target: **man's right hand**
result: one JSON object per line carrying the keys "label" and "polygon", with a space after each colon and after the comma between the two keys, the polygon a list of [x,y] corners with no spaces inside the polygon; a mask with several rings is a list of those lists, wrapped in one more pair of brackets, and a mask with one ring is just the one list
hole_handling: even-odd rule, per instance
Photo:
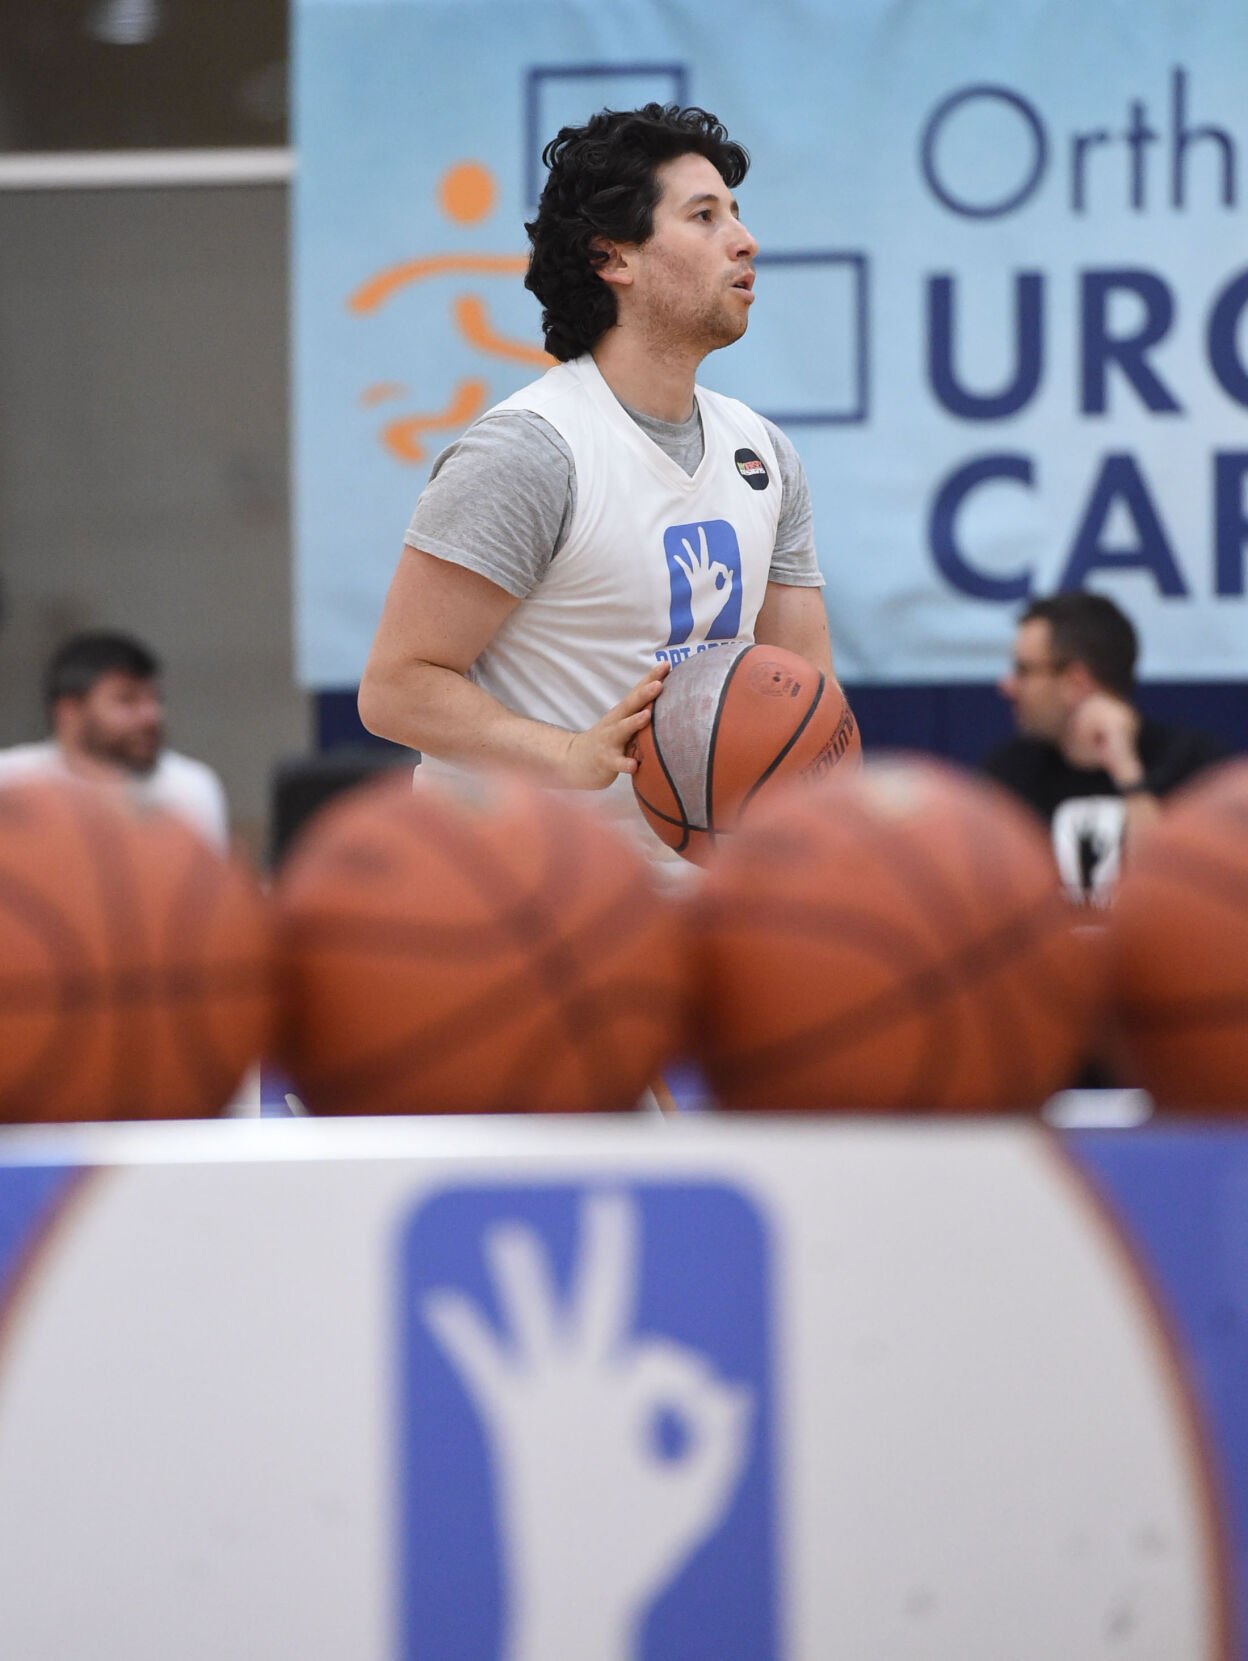
{"label": "man's right hand", "polygon": [[637,733],[651,720],[653,703],[671,666],[661,663],[594,725],[586,731],[569,735],[558,784],[566,788],[594,790],[607,788],[620,774],[636,772],[638,762],[627,754],[628,746]]}

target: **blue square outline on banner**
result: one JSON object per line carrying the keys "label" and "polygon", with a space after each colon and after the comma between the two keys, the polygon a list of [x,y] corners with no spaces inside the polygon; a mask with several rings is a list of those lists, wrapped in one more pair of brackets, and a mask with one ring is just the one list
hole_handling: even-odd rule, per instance
{"label": "blue square outline on banner", "polygon": [[525,202],[535,208],[541,193],[542,164],[541,153],[546,144],[557,135],[555,130],[546,131],[542,120],[541,97],[544,84],[549,81],[598,80],[635,77],[651,80],[667,79],[670,89],[662,95],[653,87],[638,100],[638,105],[649,101],[674,103],[681,107],[688,106],[690,69],[682,62],[592,62],[532,66],[525,72],[525,139],[523,154]]}
{"label": "blue square outline on banner", "polygon": [[[503,1655],[509,1593],[490,1432],[477,1404],[476,1384],[431,1311],[466,1302],[477,1314],[477,1337],[488,1336],[503,1374],[529,1384],[534,1368],[521,1362],[526,1323],[517,1320],[516,1282],[549,1288],[553,1330],[575,1345],[589,1321],[572,1320],[588,1308],[583,1265],[602,1269],[608,1216],[628,1219],[629,1269],[635,1272],[634,1305],[610,1367],[601,1374],[604,1402],[647,1369],[686,1378],[685,1397],[707,1400],[701,1438],[678,1388],[646,1418],[649,1477],[664,1463],[679,1478],[679,1462],[715,1445],[714,1426],[733,1425],[737,1460],[703,1532],[676,1549],[679,1560],[640,1608],[636,1661],[779,1661],[780,1642],[771,1229],[756,1201],[741,1189],[721,1182],[590,1179],[528,1184],[478,1183],[439,1189],[418,1203],[402,1225],[398,1267],[398,1594],[401,1661],[495,1661]],[[529,1241],[507,1272],[500,1272],[500,1241]],[[591,1450],[578,1441],[572,1468],[600,1477]],[[604,1528],[616,1528],[629,1509],[604,1494]],[[592,1424],[615,1423],[593,1403]],[[577,1507],[578,1532],[593,1521]]]}
{"label": "blue square outline on banner", "polygon": [[866,423],[870,416],[870,356],[869,343],[870,309],[869,303],[870,265],[866,253],[849,250],[807,250],[774,252],[761,250],[754,261],[758,267],[801,267],[820,266],[848,268],[852,278],[854,399],[843,408],[833,406],[802,410],[759,410],[781,428],[792,426],[851,425]]}

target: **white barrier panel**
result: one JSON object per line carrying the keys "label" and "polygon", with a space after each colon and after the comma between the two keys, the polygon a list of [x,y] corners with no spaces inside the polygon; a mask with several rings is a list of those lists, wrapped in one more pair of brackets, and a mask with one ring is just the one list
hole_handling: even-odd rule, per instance
{"label": "white barrier panel", "polygon": [[1167,1215],[1187,1275],[1198,1224],[1176,1228],[1167,1183],[1210,1188],[1197,1220],[1242,1192],[1248,1146],[1148,1130],[1057,1138],[1034,1125],[710,1120],[266,1122],[4,1132],[0,1141],[0,1655],[15,1661],[269,1661],[642,1661],[918,1661],[1213,1661],[1239,1653],[1226,1574],[1243,1489],[1236,1437],[1244,1380],[1213,1376],[1190,1347],[1150,1208]]}

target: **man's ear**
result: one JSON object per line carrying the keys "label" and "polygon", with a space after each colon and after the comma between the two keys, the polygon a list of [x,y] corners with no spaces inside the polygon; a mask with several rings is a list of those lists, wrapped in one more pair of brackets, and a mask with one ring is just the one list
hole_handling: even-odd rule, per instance
{"label": "man's ear", "polygon": [[615,286],[630,286],[633,280],[632,245],[611,241],[602,237],[596,237],[591,240],[591,248],[605,257],[596,266],[596,270],[603,280]]}
{"label": "man's ear", "polygon": [[1086,665],[1078,660],[1072,660],[1064,666],[1062,673],[1066,684],[1074,699],[1081,702],[1087,697],[1103,690],[1100,684]]}

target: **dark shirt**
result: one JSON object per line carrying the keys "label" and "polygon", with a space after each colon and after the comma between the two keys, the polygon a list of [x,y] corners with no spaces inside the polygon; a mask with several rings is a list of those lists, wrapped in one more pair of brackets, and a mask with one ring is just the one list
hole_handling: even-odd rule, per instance
{"label": "dark shirt", "polygon": [[[1033,809],[1050,827],[1057,864],[1070,897],[1083,905],[1107,907],[1121,867],[1125,812],[1123,799],[1105,770],[1073,767],[1054,744],[1040,739],[1018,737],[991,753],[983,769]],[[1163,798],[1205,768],[1224,759],[1228,752],[1218,740],[1199,732],[1173,727],[1144,718],[1139,731],[1138,749],[1148,791]],[[1076,1088],[1099,1088],[1133,1082],[1117,1076],[1103,1059],[1094,1059],[1071,1082]]]}
{"label": "dark shirt", "polygon": [[[1017,737],[991,754],[983,769],[1033,809],[1050,827],[1056,861],[1070,897],[1082,904],[1108,905],[1121,867],[1125,810],[1119,791],[1105,770],[1073,767],[1055,744],[1038,738]],[[1208,735],[1144,719],[1141,724],[1137,743],[1147,789],[1162,798],[1227,754],[1221,743]]]}
{"label": "dark shirt", "polygon": [[[1117,797],[1117,788],[1103,770],[1072,767],[1057,746],[1043,739],[1017,737],[995,751],[985,763],[985,771],[1033,808],[1047,822],[1051,822],[1060,804],[1074,797]],[[1218,740],[1199,732],[1173,727],[1144,718],[1141,722],[1138,748],[1148,790],[1162,798],[1206,767],[1225,758],[1228,753]]]}

